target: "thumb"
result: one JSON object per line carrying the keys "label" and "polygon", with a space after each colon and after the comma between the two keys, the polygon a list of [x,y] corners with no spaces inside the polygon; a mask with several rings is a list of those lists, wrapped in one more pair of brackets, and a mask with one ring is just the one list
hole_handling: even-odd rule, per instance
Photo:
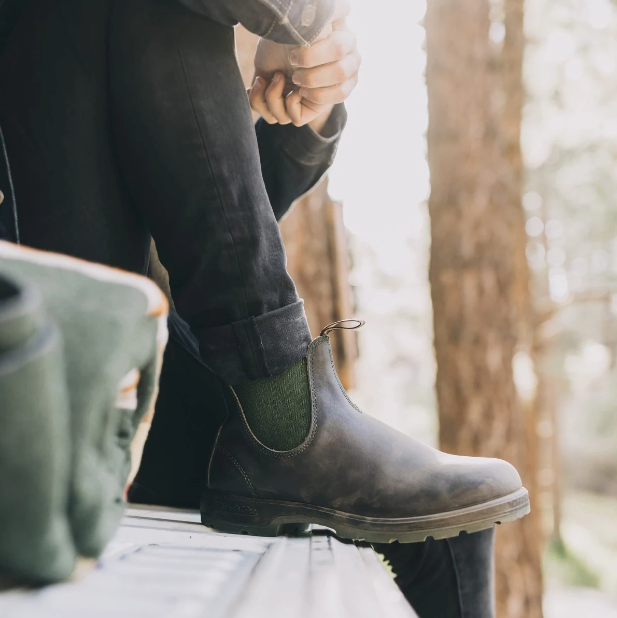
{"label": "thumb", "polygon": [[297,89],[289,94],[286,99],[285,102],[287,113],[294,125],[298,127],[306,125],[314,119],[319,113],[305,105],[304,100]]}
{"label": "thumb", "polygon": [[299,89],[295,89],[286,97],[285,104],[287,112],[292,122],[296,126],[301,126],[302,120],[302,98],[299,93]]}

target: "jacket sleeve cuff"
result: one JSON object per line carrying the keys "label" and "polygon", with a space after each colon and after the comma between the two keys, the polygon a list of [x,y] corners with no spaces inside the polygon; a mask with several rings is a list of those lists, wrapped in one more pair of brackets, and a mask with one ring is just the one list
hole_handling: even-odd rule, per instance
{"label": "jacket sleeve cuff", "polygon": [[275,16],[268,30],[260,36],[279,43],[309,46],[317,37],[332,16],[335,8],[335,0],[258,0],[263,4],[271,9]]}
{"label": "jacket sleeve cuff", "polygon": [[325,164],[332,165],[342,133],[347,121],[347,113],[343,103],[335,106],[321,134],[316,132],[308,125],[297,127],[291,124],[285,125],[276,125],[280,131],[281,135],[280,147],[293,159],[302,164],[312,166]]}
{"label": "jacket sleeve cuff", "polygon": [[189,9],[224,25],[233,26],[239,23],[255,34],[281,44],[308,46],[314,41],[332,16],[335,6],[335,0],[178,0]]}

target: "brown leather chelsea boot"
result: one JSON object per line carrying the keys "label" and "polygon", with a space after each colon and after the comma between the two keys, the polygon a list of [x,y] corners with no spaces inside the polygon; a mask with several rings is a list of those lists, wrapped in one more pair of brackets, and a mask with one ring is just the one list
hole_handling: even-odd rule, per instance
{"label": "brown leather chelsea boot", "polygon": [[289,451],[276,451],[262,444],[251,429],[236,393],[231,386],[226,387],[228,416],[219,433],[209,466],[207,482],[201,496],[201,517],[204,524],[220,531],[268,536],[279,534],[291,528],[305,529],[310,524],[319,524],[332,529],[341,537],[378,543],[423,541],[428,537],[439,539],[458,535],[461,531],[474,532],[522,517],[530,511],[528,493],[514,467],[502,460],[448,455],[406,436],[359,410],[350,400],[336,375],[327,329],[309,345],[306,362],[311,411],[310,430],[304,442]]}

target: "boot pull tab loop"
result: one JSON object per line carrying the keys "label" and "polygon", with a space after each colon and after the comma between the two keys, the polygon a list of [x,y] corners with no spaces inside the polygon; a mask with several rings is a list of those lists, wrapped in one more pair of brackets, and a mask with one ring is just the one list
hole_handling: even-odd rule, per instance
{"label": "boot pull tab loop", "polygon": [[[320,336],[327,336],[331,332],[335,330],[355,330],[360,328],[365,325],[365,321],[358,319],[343,319],[345,320],[340,320],[328,325],[321,330]],[[351,323],[354,325],[345,325]]]}

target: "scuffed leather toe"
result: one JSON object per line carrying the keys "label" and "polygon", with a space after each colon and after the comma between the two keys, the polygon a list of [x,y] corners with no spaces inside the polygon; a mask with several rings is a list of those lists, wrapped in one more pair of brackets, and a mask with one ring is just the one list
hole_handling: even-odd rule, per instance
{"label": "scuffed leather toe", "polygon": [[445,491],[451,509],[463,508],[491,501],[514,493],[522,488],[522,482],[519,474],[515,468],[507,462],[499,459],[447,456],[441,472],[448,481],[448,486]]}

